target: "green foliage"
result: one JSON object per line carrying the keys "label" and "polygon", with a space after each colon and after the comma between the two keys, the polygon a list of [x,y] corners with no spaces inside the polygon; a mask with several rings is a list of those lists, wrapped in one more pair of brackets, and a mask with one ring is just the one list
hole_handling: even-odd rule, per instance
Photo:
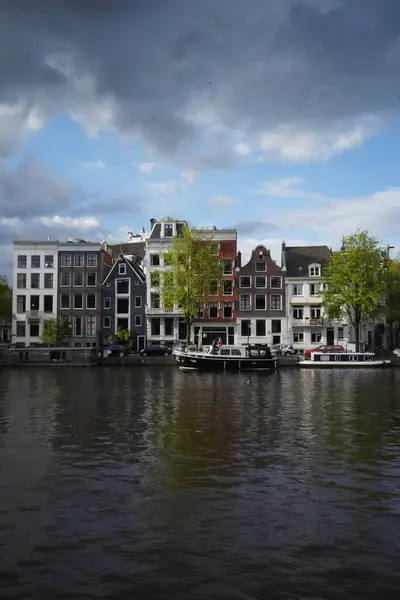
{"label": "green foliage", "polygon": [[388,322],[392,323],[396,322],[400,324],[400,260],[400,259],[388,261],[387,276],[387,286],[385,308],[386,317]]}
{"label": "green foliage", "polygon": [[65,337],[68,336],[68,322],[62,319],[48,319],[43,322],[43,328],[41,338],[42,342],[49,345],[54,346],[60,345]]}
{"label": "green foliage", "polygon": [[8,284],[6,276],[0,275],[0,323],[6,324],[11,323],[12,317],[12,291]]}
{"label": "green foliage", "polygon": [[123,344],[128,342],[132,339],[132,335],[128,329],[118,328],[116,332],[114,333],[109,334],[106,338],[108,342],[118,344]]}
{"label": "green foliage", "polygon": [[163,308],[176,306],[181,308],[187,327],[187,342],[190,342],[190,326],[199,314],[199,306],[204,303],[204,295],[208,293],[211,282],[220,282],[222,277],[222,269],[218,254],[218,243],[212,240],[206,242],[201,239],[199,232],[195,229],[185,225],[181,236],[174,237],[171,249],[164,254],[164,258],[170,266],[170,272],[164,274],[161,291]]}
{"label": "green foliage", "polygon": [[359,336],[361,320],[371,315],[380,308],[382,299],[386,284],[387,260],[380,250],[377,239],[371,236],[365,231],[358,231],[352,235],[344,238],[341,250],[333,254],[329,263],[322,272],[324,287],[321,293],[325,310],[330,318],[348,318],[355,329],[357,351],[359,348]]}

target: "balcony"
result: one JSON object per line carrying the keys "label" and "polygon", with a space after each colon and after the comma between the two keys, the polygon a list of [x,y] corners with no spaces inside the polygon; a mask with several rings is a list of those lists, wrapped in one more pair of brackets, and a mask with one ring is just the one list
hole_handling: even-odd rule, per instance
{"label": "balcony", "polygon": [[313,319],[309,318],[311,319],[293,319],[291,323],[293,327],[320,327],[324,325],[325,323],[324,319],[321,318],[317,319]]}
{"label": "balcony", "polygon": [[37,320],[43,318],[44,314],[43,311],[37,310],[27,310],[25,314],[26,314],[26,320]]}
{"label": "balcony", "polygon": [[145,311],[147,315],[175,315],[182,314],[182,310],[179,308],[152,308],[146,307]]}

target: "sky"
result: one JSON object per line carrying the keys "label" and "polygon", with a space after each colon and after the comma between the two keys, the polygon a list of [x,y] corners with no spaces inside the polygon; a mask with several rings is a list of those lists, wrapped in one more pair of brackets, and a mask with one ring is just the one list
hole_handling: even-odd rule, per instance
{"label": "sky", "polygon": [[279,262],[282,240],[288,245],[326,244],[337,249],[343,236],[365,228],[382,242],[400,248],[400,116],[400,27],[400,3],[396,0],[221,0],[129,0],[85,2],[78,0],[36,0],[16,2],[0,1],[0,273],[10,273],[13,239],[81,238],[112,243],[127,240],[127,231],[149,230],[149,219],[168,216],[186,220],[196,227],[237,227],[239,247],[245,260],[259,242],[271,249],[272,257]]}

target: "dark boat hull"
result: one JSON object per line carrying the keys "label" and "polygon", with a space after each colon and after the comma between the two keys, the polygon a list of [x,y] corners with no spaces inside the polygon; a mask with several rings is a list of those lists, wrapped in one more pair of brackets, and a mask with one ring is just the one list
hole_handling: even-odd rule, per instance
{"label": "dark boat hull", "polygon": [[272,358],[242,358],[214,356],[210,355],[202,356],[197,356],[184,353],[176,353],[175,357],[178,366],[187,369],[195,369],[205,371],[244,371],[263,370],[274,371],[276,368],[276,361]]}

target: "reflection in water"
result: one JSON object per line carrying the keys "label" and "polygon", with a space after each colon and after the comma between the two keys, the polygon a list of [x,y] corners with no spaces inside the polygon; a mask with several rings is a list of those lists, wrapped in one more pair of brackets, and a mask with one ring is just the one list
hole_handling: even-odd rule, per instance
{"label": "reflection in water", "polygon": [[398,527],[400,512],[400,411],[396,391],[400,372],[285,370],[272,375],[210,374],[182,373],[174,369],[103,369],[10,370],[1,373],[0,402],[0,592],[2,598],[104,598],[108,597],[249,599],[268,598],[394,598],[398,584]]}

